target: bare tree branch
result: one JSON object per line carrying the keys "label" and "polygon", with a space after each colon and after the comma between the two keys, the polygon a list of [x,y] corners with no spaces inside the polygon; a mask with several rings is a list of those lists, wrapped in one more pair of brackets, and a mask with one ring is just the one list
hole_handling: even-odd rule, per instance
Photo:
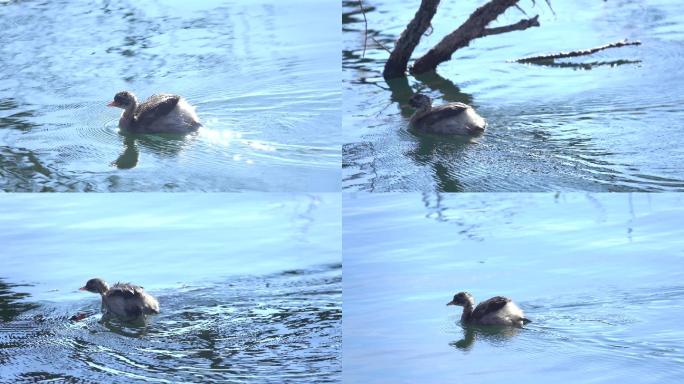
{"label": "bare tree branch", "polygon": [[527,57],[515,60],[516,62],[523,63],[529,63],[553,61],[555,59],[588,55],[607,49],[633,45],[640,45],[641,41],[629,41],[625,40],[589,49],[576,51],[563,52],[534,56]]}
{"label": "bare tree branch", "polygon": [[[485,32],[487,25],[493,21],[511,7],[516,6],[519,0],[491,0],[473,12],[467,20],[459,27],[454,31],[445,37],[434,47],[423,56],[416,61],[410,71],[413,75],[433,71],[441,63],[450,59],[453,53],[459,49],[468,46],[472,40],[481,37],[486,36]],[[520,30],[539,25],[538,18],[529,19],[527,27],[520,23],[513,24],[521,26],[518,28],[509,29],[511,31],[516,30]],[[505,28],[511,28],[508,26],[502,29],[492,28],[488,34],[503,33]],[[492,29],[496,33],[491,33]]]}
{"label": "bare tree branch", "polygon": [[480,36],[481,37],[497,34],[505,33],[517,30],[523,30],[531,27],[535,27],[540,26],[538,19],[538,14],[534,17],[529,19],[523,19],[516,23],[510,25],[499,27],[489,28],[485,28]]}
{"label": "bare tree branch", "polygon": [[383,75],[386,79],[405,76],[409,60],[422,35],[426,32],[435,13],[439,4],[440,0],[421,0],[421,4],[414,17],[398,39],[392,52],[384,67]]}

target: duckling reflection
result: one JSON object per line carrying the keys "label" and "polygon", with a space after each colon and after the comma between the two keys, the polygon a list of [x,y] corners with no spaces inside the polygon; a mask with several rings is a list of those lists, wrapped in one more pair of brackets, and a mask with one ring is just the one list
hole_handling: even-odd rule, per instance
{"label": "duckling reflection", "polygon": [[502,326],[490,326],[468,325],[463,325],[463,339],[453,341],[449,343],[449,345],[456,348],[467,351],[471,349],[477,339],[483,340],[494,345],[502,345],[521,331],[521,328]]}
{"label": "duckling reflection", "polygon": [[172,157],[176,156],[187,147],[190,142],[197,136],[192,132],[191,134],[181,136],[174,134],[143,135],[133,134],[124,134],[124,138],[123,143],[124,149],[118,157],[111,164],[120,169],[131,169],[137,166],[140,156],[140,147],[151,152],[160,157]]}

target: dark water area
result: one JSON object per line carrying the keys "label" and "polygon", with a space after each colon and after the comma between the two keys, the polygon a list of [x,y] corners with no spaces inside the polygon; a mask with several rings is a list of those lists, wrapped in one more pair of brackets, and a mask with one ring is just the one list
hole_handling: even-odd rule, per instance
{"label": "dark water area", "polygon": [[[149,2],[115,1],[0,1],[0,168],[0,191],[338,191],[340,184],[340,54],[339,5],[306,0],[284,2],[239,0],[190,2],[169,0]],[[120,90],[131,90],[142,100],[155,93],[177,93],[194,105],[204,125],[197,133],[185,136],[121,135],[117,126],[120,110],[105,105]]]}
{"label": "dark water area", "polygon": [[[513,379],[520,382],[675,383],[684,375],[684,333],[679,315],[684,307],[684,249],[682,196],[675,194],[403,194],[358,194],[344,197],[344,339],[343,350],[344,382],[387,383],[499,383]],[[464,326],[460,323],[461,307],[445,306],[458,291],[469,291],[477,302],[499,295],[511,297],[532,321],[522,329]]]}
{"label": "dark water area", "polygon": [[[540,27],[477,39],[438,67],[436,73],[386,82],[380,73],[389,54],[372,39],[390,48],[417,10],[417,2],[365,1],[369,37],[364,57],[364,20],[355,1],[343,1],[343,89],[344,107],[343,188],[352,191],[406,191],[489,192],[512,191],[684,191],[684,172],[677,164],[684,162],[682,126],[684,111],[680,105],[684,82],[679,73],[684,61],[683,3],[678,1],[552,1],[553,12],[544,1],[519,3],[528,16],[515,9],[510,9],[491,26],[502,26],[539,14]],[[472,104],[489,123],[485,135],[471,140],[415,134],[406,127],[413,110],[406,104],[412,92],[422,92],[432,97],[435,104],[457,101]],[[418,58],[463,22],[483,1],[441,2],[428,35],[423,37],[412,58]],[[640,40],[643,45],[606,50],[590,56],[558,60],[555,65],[518,64],[510,60],[533,55],[590,48],[625,39]]]}
{"label": "dark water area", "polygon": [[[339,382],[341,377],[342,309],[342,286],[340,197],[332,194],[306,196],[221,194],[152,194],[32,195],[0,195],[0,266],[0,383],[57,381],[62,382]],[[127,280],[141,285],[160,302],[161,314],[136,322],[101,318],[99,296],[76,290],[95,275],[112,283]]]}

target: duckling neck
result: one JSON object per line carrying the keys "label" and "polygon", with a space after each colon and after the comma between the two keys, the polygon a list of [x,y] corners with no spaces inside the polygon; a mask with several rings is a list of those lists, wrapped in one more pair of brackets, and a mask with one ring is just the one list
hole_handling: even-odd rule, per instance
{"label": "duckling neck", "polygon": [[461,318],[461,322],[465,324],[470,322],[471,320],[473,310],[473,306],[471,303],[467,303],[469,304],[464,305],[462,314]]}
{"label": "duckling neck", "polygon": [[428,105],[424,105],[420,107],[417,113],[422,114],[429,112],[431,110],[431,106],[429,103]]}
{"label": "duckling neck", "polygon": [[135,99],[124,111],[119,121],[120,128],[124,129],[130,129],[134,122],[135,115],[135,111],[137,108],[137,102]]}

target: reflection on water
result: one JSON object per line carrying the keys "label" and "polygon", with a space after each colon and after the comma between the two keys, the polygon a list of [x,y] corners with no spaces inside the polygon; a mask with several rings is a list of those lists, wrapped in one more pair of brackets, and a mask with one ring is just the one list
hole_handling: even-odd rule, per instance
{"label": "reflection on water", "polygon": [[197,135],[193,133],[186,135],[177,135],[169,134],[149,135],[125,134],[123,145],[124,149],[113,163],[118,169],[130,169],[135,167],[138,163],[140,155],[139,147],[142,147],[146,153],[153,153],[155,156],[162,157],[172,158],[178,155],[191,144]]}
{"label": "reflection on water", "polygon": [[486,342],[492,345],[496,345],[503,346],[512,338],[520,333],[522,329],[515,327],[482,326],[481,326],[468,325],[463,327],[463,336],[461,339],[450,342],[448,344],[460,350],[469,351],[475,342]]}
{"label": "reflection on water", "polygon": [[[344,105],[343,188],[365,191],[537,191],[560,190],[602,191],[676,191],[684,189],[684,173],[671,162],[681,162],[681,133],[677,128],[684,117],[681,110],[675,107],[684,82],[674,74],[682,64],[681,36],[684,32],[677,18],[682,11],[680,2],[665,0],[650,3],[633,2],[555,1],[555,15],[543,2],[520,4],[530,16],[539,13],[541,27],[477,39],[432,73],[406,79],[383,80],[381,73],[388,54],[380,44],[390,48],[416,10],[417,4],[365,0],[368,23],[369,45],[364,53],[364,20],[357,1],[343,1],[343,79]],[[457,101],[472,104],[488,122],[488,130],[482,138],[463,140],[416,134],[407,129],[408,118],[414,111],[405,104],[414,92],[426,93],[437,103]],[[432,24],[433,30],[422,38],[413,58],[420,56],[463,21],[482,2],[466,1],[457,3],[441,3]],[[511,60],[535,54],[589,48],[625,38],[642,41],[643,45],[602,51],[590,56],[559,60],[551,65],[518,64]],[[512,8],[496,21],[496,27],[517,22],[521,14]]]}
{"label": "reflection on water", "polygon": [[[678,267],[684,258],[682,197],[677,194],[471,194],[349,194],[344,201],[344,378],[350,382],[450,382],[459,380],[492,383],[501,382],[502,376],[514,372],[517,380],[571,382],[578,371],[600,382],[632,381],[635,376],[652,383],[674,381],[683,374],[684,334],[675,315],[684,307],[684,270]],[[513,299],[532,322],[520,329],[461,325],[461,310],[443,305],[455,292],[468,290],[479,301],[499,294]]]}
{"label": "reflection on water", "polygon": [[22,285],[8,284],[0,278],[0,319],[5,322],[8,322],[14,319],[21,314],[36,307],[36,305],[24,300],[30,295],[26,293],[16,292],[14,291]]}
{"label": "reflection on water", "polygon": [[[0,196],[0,274],[0,382],[51,380],[105,382],[135,381],[184,382],[339,382],[341,373],[340,353],[341,345],[342,288],[340,194],[306,195],[258,194],[185,194],[139,193],[131,194],[84,194],[65,195],[7,194]],[[96,275],[110,281],[129,281],[139,284],[160,301],[161,313],[138,323],[102,318],[100,297],[77,290],[84,282]]]}
{"label": "reflection on water", "polygon": [[[340,180],[339,41],[339,7],[311,0],[288,2],[255,2],[238,0],[187,3],[165,0],[151,3],[120,1],[95,5],[88,2],[55,1],[43,2],[0,2],[2,11],[0,43],[5,54],[0,57],[0,187],[3,191],[224,191],[247,190],[276,191],[339,191]],[[196,109],[204,125],[189,141],[151,139],[152,146],[141,145],[142,136],[132,145],[128,137],[119,134],[117,125],[120,111],[105,107],[115,92],[129,89],[143,99],[155,93],[175,93],[184,96]]]}

